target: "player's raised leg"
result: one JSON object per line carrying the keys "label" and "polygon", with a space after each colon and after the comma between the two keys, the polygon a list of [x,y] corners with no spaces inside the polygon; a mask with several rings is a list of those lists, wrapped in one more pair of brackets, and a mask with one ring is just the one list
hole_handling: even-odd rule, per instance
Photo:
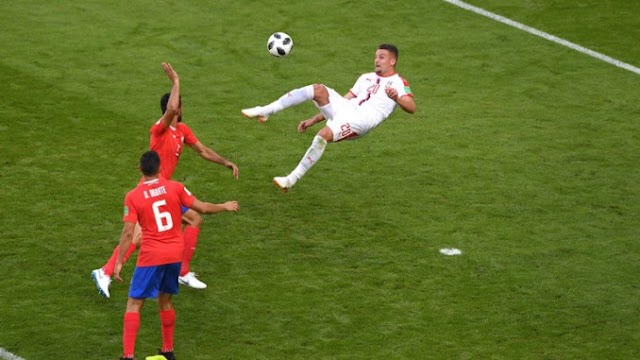
{"label": "player's raised leg", "polygon": [[254,118],[263,123],[267,121],[269,116],[284,109],[301,104],[306,101],[314,99],[315,95],[315,87],[323,85],[314,84],[293,90],[283,95],[275,101],[267,105],[244,109],[240,112],[247,118]]}
{"label": "player's raised leg", "polygon": [[[98,290],[99,294],[106,298],[110,298],[110,292],[109,288],[112,281],[111,277],[113,273],[119,250],[119,246],[116,246],[110,258],[103,267],[93,270],[91,274],[94,282]],[[123,260],[125,262],[141,243],[142,233],[139,224],[136,224],[134,229],[133,240],[127,251]]]}

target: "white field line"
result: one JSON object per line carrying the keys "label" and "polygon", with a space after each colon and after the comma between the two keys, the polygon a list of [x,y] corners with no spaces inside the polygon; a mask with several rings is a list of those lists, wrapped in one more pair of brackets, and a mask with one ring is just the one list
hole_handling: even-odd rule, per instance
{"label": "white field line", "polygon": [[516,28],[529,33],[543,38],[580,52],[623,69],[639,74],[640,74],[640,68],[634,66],[586,48],[563,39],[512,20],[485,10],[481,8],[470,5],[462,1],[456,0],[443,0],[446,2],[464,9]]}
{"label": "white field line", "polygon": [[26,360],[22,358],[11,353],[0,347],[0,359],[9,360]]}

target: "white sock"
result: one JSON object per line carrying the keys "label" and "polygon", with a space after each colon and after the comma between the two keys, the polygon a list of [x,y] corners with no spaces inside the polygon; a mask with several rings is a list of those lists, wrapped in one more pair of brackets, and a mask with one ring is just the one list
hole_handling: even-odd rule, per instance
{"label": "white sock", "polygon": [[319,135],[316,135],[313,140],[312,143],[301,160],[298,165],[288,176],[289,181],[292,185],[296,183],[322,156],[327,144],[327,141]]}
{"label": "white sock", "polygon": [[304,87],[293,90],[285,94],[275,101],[263,107],[265,115],[270,115],[274,113],[293,106],[298,105],[306,101],[313,99],[314,95],[313,85],[309,85]]}

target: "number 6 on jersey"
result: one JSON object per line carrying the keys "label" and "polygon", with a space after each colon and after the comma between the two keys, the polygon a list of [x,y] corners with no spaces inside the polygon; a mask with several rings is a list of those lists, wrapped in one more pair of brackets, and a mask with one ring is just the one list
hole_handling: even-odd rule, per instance
{"label": "number 6 on jersey", "polygon": [[163,232],[169,230],[173,228],[173,223],[170,212],[165,211],[161,211],[159,207],[166,206],[166,200],[162,199],[164,200],[159,200],[153,203],[152,206],[155,219],[158,230],[158,232]]}

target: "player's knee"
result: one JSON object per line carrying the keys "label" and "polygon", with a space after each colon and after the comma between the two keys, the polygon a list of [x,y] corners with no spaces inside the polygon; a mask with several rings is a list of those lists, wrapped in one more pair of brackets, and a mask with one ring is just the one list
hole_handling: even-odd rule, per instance
{"label": "player's knee", "polygon": [[322,137],[322,138],[328,142],[328,143],[333,141],[333,133],[331,129],[327,126],[325,126],[316,134]]}
{"label": "player's knee", "polygon": [[203,218],[198,214],[195,215],[194,220],[192,226],[198,228],[198,229],[202,227],[201,226],[203,222]]}
{"label": "player's knee", "polygon": [[195,211],[191,210],[188,210],[183,216],[183,221],[189,226],[194,227],[199,229],[201,226],[203,222],[202,216],[200,216],[200,214]]}
{"label": "player's knee", "polygon": [[126,308],[126,312],[134,312],[139,313],[143,307],[144,305],[144,299],[139,299],[129,298],[127,304]]}
{"label": "player's knee", "polygon": [[314,94],[314,100],[319,103],[328,102],[329,93],[328,92],[327,88],[322,84],[313,84]]}
{"label": "player's knee", "polygon": [[171,294],[162,293],[158,293],[158,305],[160,310],[163,311],[172,310],[173,308],[172,302],[171,299]]}

